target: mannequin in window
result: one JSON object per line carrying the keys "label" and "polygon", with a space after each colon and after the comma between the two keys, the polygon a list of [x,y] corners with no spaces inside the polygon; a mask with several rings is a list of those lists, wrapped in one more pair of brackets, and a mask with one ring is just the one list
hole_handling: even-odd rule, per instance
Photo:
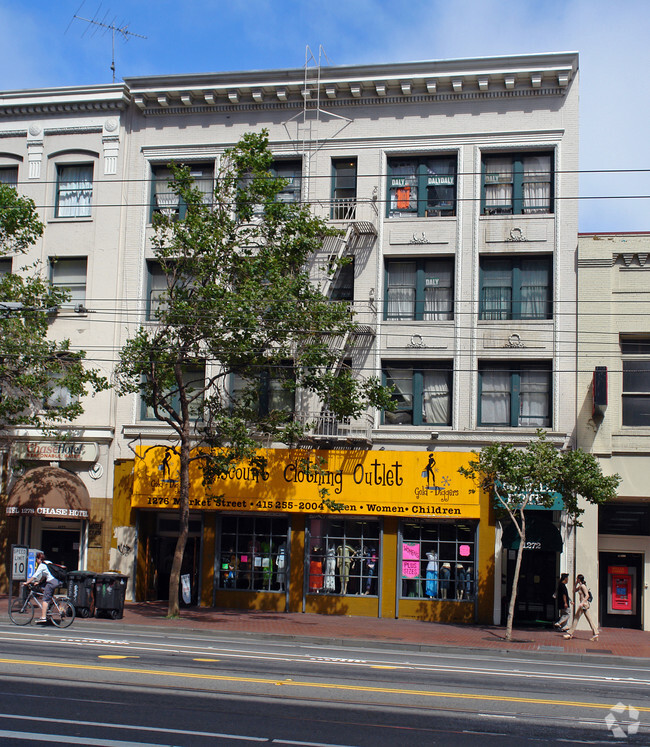
{"label": "mannequin in window", "polygon": [[465,588],[465,572],[464,568],[462,564],[456,564],[456,596],[457,600],[462,600],[464,596]]}
{"label": "mannequin in window", "polygon": [[427,561],[428,560],[426,568],[426,576],[425,595],[431,598],[436,598],[438,595],[438,578],[439,566],[437,553],[433,551],[426,552]]}
{"label": "mannequin in window", "polygon": [[447,599],[450,584],[451,568],[450,563],[443,563],[443,564],[440,570],[440,590],[442,599]]}
{"label": "mannequin in window", "polygon": [[284,591],[285,589],[286,575],[286,547],[283,542],[278,548],[276,559],[276,580],[278,584],[279,590]]}
{"label": "mannequin in window", "polygon": [[345,595],[347,592],[350,576],[350,571],[353,561],[357,554],[356,550],[350,545],[345,544],[339,546],[337,549],[337,560],[336,564],[338,572],[340,578],[341,594]]}
{"label": "mannequin in window", "polygon": [[375,549],[371,547],[364,547],[363,553],[366,575],[365,582],[364,595],[368,595],[372,593],[373,580],[376,572],[378,559]]}
{"label": "mannequin in window", "polygon": [[465,582],[464,586],[465,596],[466,599],[471,599],[472,595],[472,564],[468,564],[465,570]]}
{"label": "mannequin in window", "polygon": [[324,592],[331,593],[335,592],[336,562],[336,551],[333,545],[330,545],[327,550],[326,554],[325,563]]}
{"label": "mannequin in window", "polygon": [[323,587],[323,565],[320,547],[313,547],[312,554],[310,559],[309,574],[309,587],[310,593],[320,593]]}

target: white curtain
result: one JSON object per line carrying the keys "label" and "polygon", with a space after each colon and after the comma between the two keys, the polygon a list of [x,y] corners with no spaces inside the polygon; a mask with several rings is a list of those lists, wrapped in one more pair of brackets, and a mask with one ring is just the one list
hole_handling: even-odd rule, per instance
{"label": "white curtain", "polygon": [[510,373],[506,370],[484,370],[481,376],[482,387],[481,402],[481,425],[510,425]]}
{"label": "white curtain", "polygon": [[532,260],[522,260],[521,271],[521,318],[530,319],[543,319],[547,317],[547,307],[549,284],[549,263],[545,260]]}
{"label": "white curtain", "polygon": [[92,180],[93,168],[91,164],[81,166],[70,166],[60,167],[58,178],[58,200],[57,217],[87,217],[91,216]]}
{"label": "white curtain", "polygon": [[491,262],[482,268],[480,319],[487,320],[510,319],[512,311],[512,268],[509,262]]}
{"label": "white curtain", "polygon": [[513,177],[513,169],[512,158],[490,158],[485,160],[485,206],[486,212],[512,213],[513,187],[512,183]]}
{"label": "white curtain", "polygon": [[549,425],[549,372],[542,370],[530,370],[520,372],[520,405],[519,426],[534,426],[545,427]]}
{"label": "white curtain", "polygon": [[156,209],[165,216],[172,216],[178,213],[179,209],[180,200],[179,196],[172,191],[169,182],[173,177],[171,170],[161,168],[156,170],[154,184],[154,200]]}
{"label": "white curtain", "polygon": [[453,318],[452,287],[452,265],[448,262],[429,261],[425,265],[424,320],[449,320]]}
{"label": "white curtain", "polygon": [[414,319],[415,302],[416,263],[412,262],[390,262],[387,269],[388,279],[387,300],[388,304],[387,313],[387,319],[406,320]]}
{"label": "white curtain", "polygon": [[446,425],[450,422],[450,404],[449,375],[447,371],[431,371],[425,370],[423,373],[423,423]]}
{"label": "white curtain", "polygon": [[551,156],[528,156],[523,159],[523,213],[550,213],[551,179]]}

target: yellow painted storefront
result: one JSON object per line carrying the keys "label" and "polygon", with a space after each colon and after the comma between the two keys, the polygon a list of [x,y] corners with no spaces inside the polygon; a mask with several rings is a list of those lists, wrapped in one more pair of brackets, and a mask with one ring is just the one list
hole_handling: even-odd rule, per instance
{"label": "yellow painted storefront", "polygon": [[[467,622],[492,620],[494,579],[494,522],[488,497],[457,471],[469,460],[469,453],[447,452],[261,449],[264,467],[254,468],[245,463],[218,477],[211,486],[204,486],[199,465],[194,461],[191,471],[190,506],[194,534],[187,569],[195,568],[196,602],[204,606]],[[134,462],[116,466],[115,523],[130,523],[138,528],[135,599],[150,599],[164,571],[154,567],[161,547],[170,548],[174,536],[163,537],[163,528],[172,526],[178,507],[178,457],[162,447],[142,448]]]}

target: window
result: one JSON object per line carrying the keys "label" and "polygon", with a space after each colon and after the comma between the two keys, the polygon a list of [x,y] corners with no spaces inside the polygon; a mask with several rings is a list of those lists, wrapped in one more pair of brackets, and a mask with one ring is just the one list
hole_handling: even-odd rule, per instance
{"label": "window", "polygon": [[158,262],[148,260],[147,264],[148,276],[147,299],[147,319],[151,320],[156,318],[156,312],[165,304],[165,300],[161,297],[168,291],[168,285],[167,276]]}
{"label": "window", "polygon": [[263,591],[285,591],[288,580],[289,556],[288,533],[288,522],[287,518],[250,516],[251,517],[223,516],[221,528],[221,558],[218,585],[220,589],[233,589]]}
{"label": "window", "polygon": [[354,259],[348,263],[341,266],[335,275],[332,284],[330,294],[330,299],[334,301],[341,301],[353,303],[354,299]]}
{"label": "window", "polygon": [[525,427],[534,428],[551,426],[551,378],[550,363],[484,363],[480,365],[479,372],[480,399],[479,414],[479,425],[486,426]]}
{"label": "window", "polygon": [[[295,391],[284,384],[289,377],[293,378],[292,364],[288,361],[286,366],[280,366],[263,370],[255,381],[245,378],[237,373],[232,373],[231,390],[231,395],[234,402],[252,406],[257,416],[264,417],[273,412],[282,412],[293,414],[295,407]],[[248,400],[244,403],[244,396]]]}
{"label": "window", "polygon": [[288,182],[277,196],[277,202],[294,203],[299,203],[301,198],[301,188],[302,164],[300,160],[290,160],[288,161],[278,161],[274,162],[271,170],[272,176],[286,180]]}
{"label": "window", "polygon": [[357,164],[356,159],[332,159],[332,194],[333,202],[331,216],[333,220],[354,220],[356,215],[356,198]]}
{"label": "window", "polygon": [[470,522],[455,524],[422,520],[409,520],[403,522],[401,527],[400,560],[402,581],[401,586],[401,598],[433,599],[461,601],[473,601],[476,587],[476,564],[475,547],[476,525]]}
{"label": "window", "polygon": [[442,362],[434,362],[423,364],[400,362],[384,362],[383,369],[384,385],[394,387],[392,399],[396,406],[395,410],[384,413],[384,424],[389,425],[451,425],[452,368],[450,363]]}
{"label": "window", "polygon": [[57,184],[56,207],[55,213],[56,217],[89,217],[91,213],[91,207],[93,187],[93,164],[82,164],[80,165],[57,165]]}
{"label": "window", "polygon": [[[200,395],[189,404],[190,416],[191,420],[201,420],[203,416],[203,391],[205,384],[205,365],[188,366],[185,367],[182,376],[184,385],[186,388],[187,395],[190,399],[198,394]],[[180,413],[180,400],[178,387],[174,386],[167,391],[164,395],[172,408],[178,413]],[[142,405],[143,412],[142,417],[143,420],[155,420],[156,418],[153,407],[146,405],[143,400]]]}
{"label": "window", "polygon": [[51,381],[52,387],[51,391],[45,402],[45,409],[63,408],[68,407],[78,401],[79,397],[71,394],[70,390],[64,385],[58,383],[63,377],[63,373],[59,374],[54,374]]}
{"label": "window", "polygon": [[453,261],[444,259],[392,260],[386,262],[386,283],[385,320],[409,320],[442,321],[453,319]]}
{"label": "window", "polygon": [[[173,192],[169,184],[173,177],[172,169],[165,165],[154,165],[152,169],[153,177],[151,214],[159,213],[168,217],[185,218],[186,206],[181,200],[179,196]],[[213,182],[214,168],[212,164],[190,164],[190,174],[194,180],[194,186],[203,193],[205,204],[211,204],[213,195]]]}
{"label": "window", "polygon": [[87,258],[51,258],[50,262],[51,284],[56,287],[65,289],[69,292],[70,298],[63,306],[68,307],[85,306],[86,298]]}
{"label": "window", "polygon": [[650,426],[650,336],[630,335],[621,335],[620,340],[622,359],[623,378],[622,395],[622,424],[626,426],[637,426],[645,427]]}
{"label": "window", "polygon": [[480,296],[479,319],[484,320],[532,319],[552,319],[551,268],[551,259],[538,257],[522,258],[492,258],[482,257],[480,264]]}
{"label": "window", "polygon": [[337,518],[309,518],[309,569],[308,587],[310,594],[350,595],[378,595],[380,526],[378,520],[343,519]]}
{"label": "window", "polygon": [[16,188],[18,183],[18,167],[4,167],[3,165],[0,169],[0,183]]}
{"label": "window", "polygon": [[0,279],[6,275],[11,274],[12,270],[12,258],[0,258]]}
{"label": "window", "polygon": [[511,154],[487,155],[483,157],[483,215],[552,213],[552,154],[519,153]]}
{"label": "window", "polygon": [[431,217],[455,215],[456,205],[456,157],[451,157],[436,158],[388,159],[389,173],[388,185],[389,189],[387,217]]}

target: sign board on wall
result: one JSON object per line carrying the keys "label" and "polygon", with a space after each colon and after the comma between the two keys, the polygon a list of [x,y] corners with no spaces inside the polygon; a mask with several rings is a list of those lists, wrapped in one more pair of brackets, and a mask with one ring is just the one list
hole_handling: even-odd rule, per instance
{"label": "sign board on wall", "polygon": [[[208,487],[202,485],[202,473],[196,461],[192,463],[190,478],[190,509],[198,510],[309,512],[329,512],[320,491],[326,489],[329,500],[343,507],[337,514],[396,515],[428,518],[480,518],[479,494],[472,482],[458,474],[459,466],[466,466],[471,455],[467,453],[411,451],[307,451],[292,449],[269,449],[258,452],[266,460],[262,470],[245,463],[234,467]],[[179,457],[163,447],[139,447],[135,468],[132,506],[141,508],[172,509],[179,506]]]}
{"label": "sign board on wall", "polygon": [[25,441],[14,443],[12,447],[12,455],[15,459],[26,460],[61,461],[86,462],[96,462],[98,455],[98,448],[97,443],[68,441],[56,442]]}

